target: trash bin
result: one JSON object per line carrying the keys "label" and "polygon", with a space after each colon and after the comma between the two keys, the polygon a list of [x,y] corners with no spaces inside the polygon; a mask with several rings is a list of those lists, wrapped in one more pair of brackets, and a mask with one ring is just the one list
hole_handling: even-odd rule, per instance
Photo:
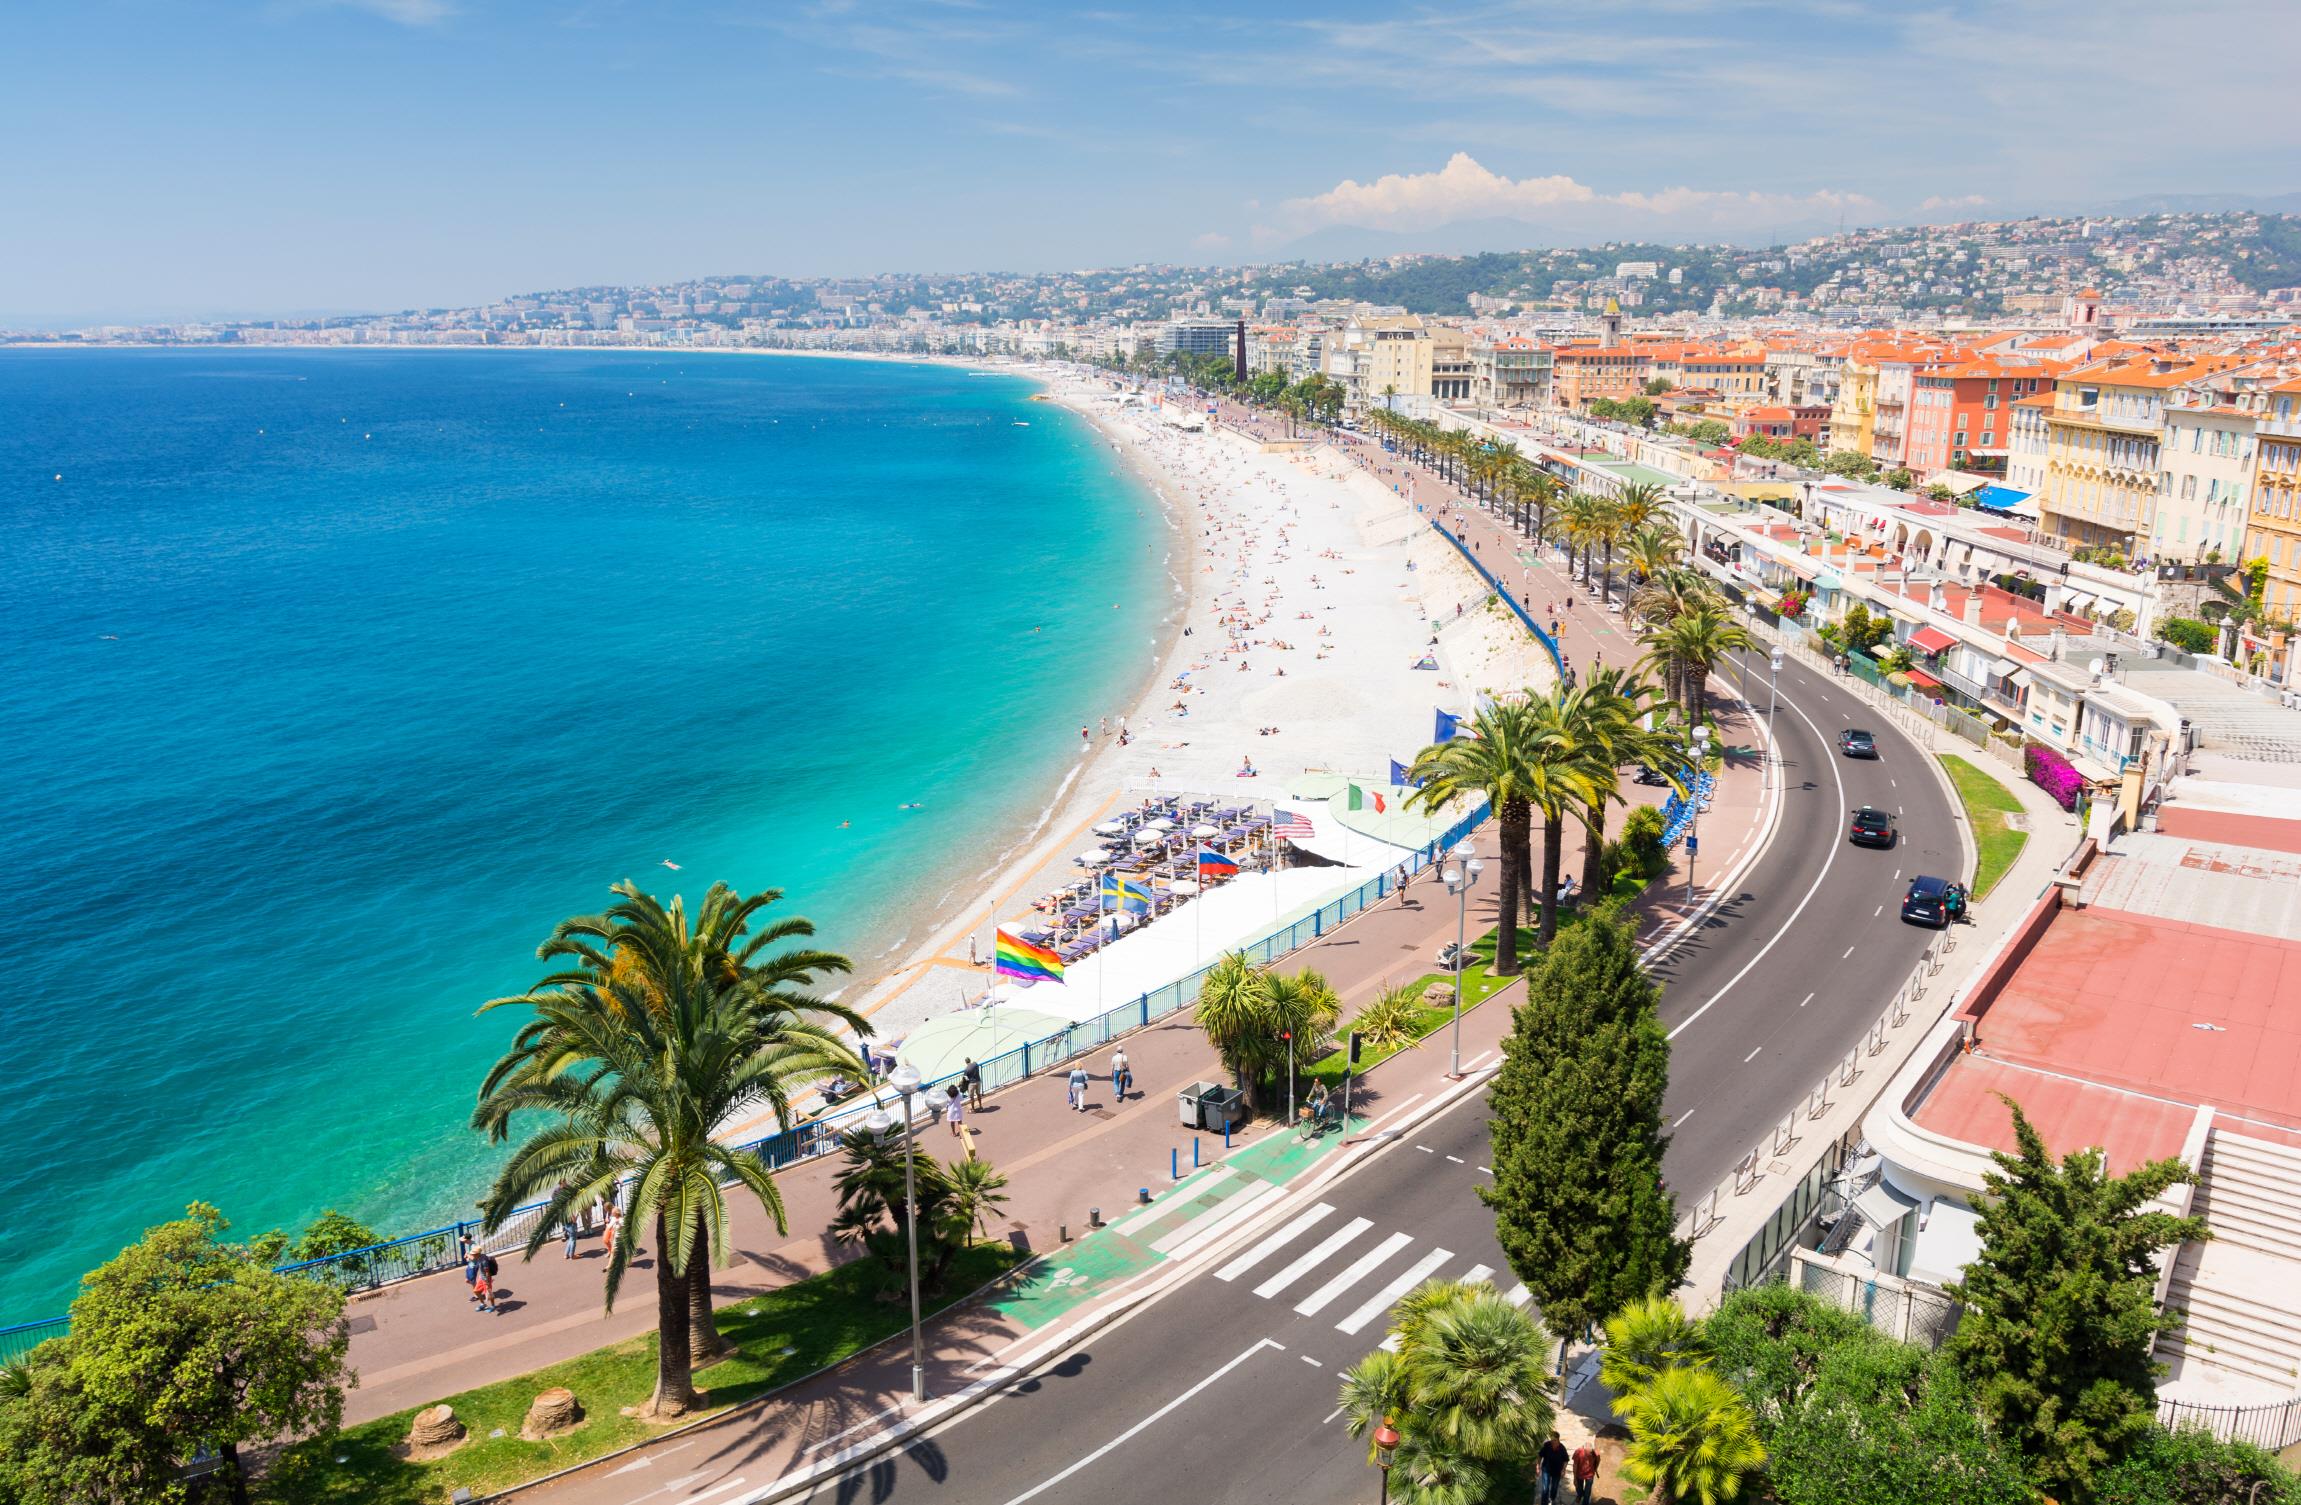
{"label": "trash bin", "polygon": [[1216,1086],[1207,1089],[1200,1098],[1200,1123],[1206,1130],[1217,1132],[1226,1132],[1237,1127],[1244,1120],[1244,1096],[1235,1088]]}
{"label": "trash bin", "polygon": [[1195,1082],[1182,1089],[1178,1095],[1181,1125],[1188,1128],[1202,1128],[1207,1126],[1203,1105],[1207,1095],[1221,1092],[1217,1084],[1205,1082]]}

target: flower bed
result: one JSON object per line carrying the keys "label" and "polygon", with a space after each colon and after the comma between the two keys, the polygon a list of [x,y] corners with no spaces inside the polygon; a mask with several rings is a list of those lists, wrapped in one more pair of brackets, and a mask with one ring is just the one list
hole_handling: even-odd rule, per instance
{"label": "flower bed", "polygon": [[2025,752],[2025,769],[2030,780],[2048,793],[2065,810],[2075,810],[2084,786],[2084,779],[2060,753],[2042,744],[2031,744]]}

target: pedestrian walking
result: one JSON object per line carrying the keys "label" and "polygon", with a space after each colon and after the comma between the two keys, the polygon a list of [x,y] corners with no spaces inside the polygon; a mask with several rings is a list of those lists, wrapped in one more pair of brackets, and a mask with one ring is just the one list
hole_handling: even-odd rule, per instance
{"label": "pedestrian walking", "polygon": [[1537,1455],[1540,1478],[1539,1505],[1557,1505],[1559,1490],[1570,1456],[1557,1431],[1552,1431]]}
{"label": "pedestrian walking", "polygon": [[478,1281],[481,1270],[481,1257],[466,1235],[463,1239],[464,1247],[463,1276],[467,1285],[467,1299],[475,1303],[479,1300]]}
{"label": "pedestrian walking", "polygon": [[1571,1463],[1575,1494],[1575,1505],[1593,1505],[1593,1494],[1600,1463],[1600,1455],[1589,1440],[1585,1440],[1572,1452]]}
{"label": "pedestrian walking", "polygon": [[477,1273],[474,1285],[474,1291],[480,1311],[490,1314],[500,1314],[495,1295],[495,1282],[498,1271],[497,1263],[492,1256],[483,1253],[479,1256]]}
{"label": "pedestrian walking", "polygon": [[958,1083],[952,1083],[947,1087],[944,1114],[950,1134],[955,1138],[959,1138],[966,1104]]}
{"label": "pedestrian walking", "polygon": [[1120,1048],[1113,1051],[1110,1068],[1110,1076],[1113,1088],[1114,1104],[1123,1104],[1132,1086],[1131,1066],[1124,1050]]}
{"label": "pedestrian walking", "polygon": [[962,1075],[969,1107],[977,1110],[981,1108],[983,1096],[983,1079],[980,1065],[971,1058],[965,1058]]}
{"label": "pedestrian walking", "polygon": [[578,1247],[579,1231],[576,1221],[571,1216],[563,1220],[562,1228],[563,1248],[563,1259],[572,1260],[578,1257]]}
{"label": "pedestrian walking", "polygon": [[612,1259],[617,1246],[621,1224],[621,1213],[618,1204],[611,1195],[607,1203],[603,1233],[603,1244]]}
{"label": "pedestrian walking", "polygon": [[1083,1111],[1086,1106],[1086,1097],[1089,1080],[1089,1075],[1083,1064],[1075,1064],[1068,1075],[1069,1103],[1073,1111]]}

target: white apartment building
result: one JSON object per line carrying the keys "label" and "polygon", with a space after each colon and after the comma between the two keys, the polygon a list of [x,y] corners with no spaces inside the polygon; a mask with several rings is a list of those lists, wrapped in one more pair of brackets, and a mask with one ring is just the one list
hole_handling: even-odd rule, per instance
{"label": "white apartment building", "polygon": [[2236,561],[2241,548],[2246,512],[2246,498],[2254,462],[2255,414],[2239,406],[2191,406],[2209,399],[2207,394],[2185,394],[2165,408],[2164,436],[2159,452],[2161,485],[2149,542],[2149,555],[2162,560],[2197,562],[2214,553],[2220,561]]}

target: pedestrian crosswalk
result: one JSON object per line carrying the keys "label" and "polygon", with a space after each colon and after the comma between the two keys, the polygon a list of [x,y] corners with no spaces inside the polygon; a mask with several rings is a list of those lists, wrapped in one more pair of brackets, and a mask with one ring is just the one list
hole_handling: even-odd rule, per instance
{"label": "pedestrian crosswalk", "polygon": [[[1443,1277],[1470,1282],[1489,1280],[1495,1273],[1492,1266],[1476,1262],[1453,1270],[1457,1255],[1433,1244],[1416,1252],[1414,1235],[1393,1231],[1362,1242],[1377,1227],[1370,1218],[1354,1217],[1335,1227],[1328,1224],[1337,1209],[1321,1202],[1288,1219],[1214,1271],[1213,1278],[1231,1284],[1275,1266],[1252,1289],[1255,1296],[1268,1300],[1294,1296],[1293,1311],[1302,1316],[1318,1316],[1354,1297],[1358,1300],[1333,1325],[1343,1333],[1356,1335],[1378,1322],[1398,1300],[1426,1281]],[[1260,1206],[1230,1211],[1206,1229],[1178,1230],[1177,1253],[1195,1251],[1238,1229]],[[1530,1296],[1524,1284],[1515,1284],[1504,1296],[1514,1306],[1526,1306]],[[1321,1231],[1325,1235],[1302,1249],[1303,1242]]]}

